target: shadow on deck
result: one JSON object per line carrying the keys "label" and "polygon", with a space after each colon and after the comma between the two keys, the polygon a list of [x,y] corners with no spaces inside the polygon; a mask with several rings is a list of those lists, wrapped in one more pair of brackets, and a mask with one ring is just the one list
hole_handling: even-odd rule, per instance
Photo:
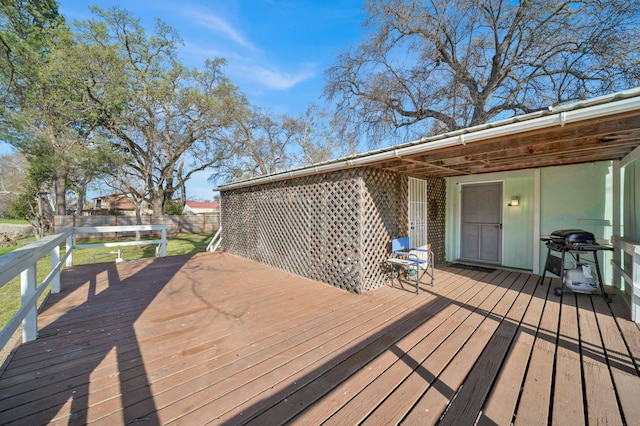
{"label": "shadow on deck", "polygon": [[598,296],[573,295],[553,296],[554,282],[536,286],[537,276],[504,271],[473,271],[456,268],[436,269],[435,287],[423,286],[418,297],[409,289],[385,287],[363,295],[355,295],[235,256],[204,253],[199,255],[148,260],[121,265],[105,264],[77,267],[62,273],[62,293],[51,296],[40,316],[40,339],[16,348],[0,377],[0,424],[93,423],[197,424],[214,423],[383,424],[403,422],[409,424],[547,424],[631,424],[640,417],[640,407],[635,396],[639,387],[640,329],[628,320],[629,314],[617,295],[609,306]]}

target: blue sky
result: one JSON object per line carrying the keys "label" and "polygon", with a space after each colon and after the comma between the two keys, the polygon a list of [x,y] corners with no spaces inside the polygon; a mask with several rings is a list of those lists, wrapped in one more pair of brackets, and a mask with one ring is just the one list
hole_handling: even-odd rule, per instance
{"label": "blue sky", "polygon": [[362,20],[361,7],[364,1],[310,0],[198,0],[187,1],[147,0],[126,1],[120,0],[83,1],[74,0],[58,0],[61,11],[69,21],[90,18],[89,6],[94,4],[103,8],[117,5],[140,17],[144,26],[152,31],[154,18],[158,17],[176,29],[184,40],[181,56],[184,64],[190,67],[201,67],[207,58],[222,57],[227,59],[226,74],[257,105],[270,109],[276,113],[296,114],[305,110],[308,104],[319,101],[324,83],[324,70],[334,63],[338,51],[360,41]]}
{"label": "blue sky", "polygon": [[[94,5],[104,8],[117,5],[132,12],[150,32],[153,28],[154,18],[160,18],[178,31],[184,42],[180,55],[184,65],[199,69],[207,58],[222,57],[228,61],[224,72],[248,97],[252,103],[277,114],[299,115],[312,103],[323,104],[324,71],[333,64],[340,51],[360,42],[363,32],[362,0],[194,0],[190,1],[142,0],[129,1],[119,0],[82,1],[77,0],[58,0],[60,11],[70,22],[91,17],[89,6]],[[189,198],[208,199],[212,197],[212,184],[205,181],[211,172],[204,172],[186,186]],[[0,148],[0,154],[8,152],[7,146]]]}

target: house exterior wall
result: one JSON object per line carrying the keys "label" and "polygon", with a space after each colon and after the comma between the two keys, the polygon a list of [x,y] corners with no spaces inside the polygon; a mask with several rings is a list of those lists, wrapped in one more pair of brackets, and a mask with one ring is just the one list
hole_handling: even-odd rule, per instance
{"label": "house exterior wall", "polygon": [[623,211],[622,210],[623,218],[622,225],[623,227],[621,235],[635,241],[640,241],[640,160],[637,160],[623,167],[622,173]]}
{"label": "house exterior wall", "polygon": [[[609,239],[612,233],[612,163],[608,161],[584,164],[542,168],[538,170],[529,170],[447,178],[447,260],[453,261],[459,258],[460,248],[460,195],[461,185],[472,183],[503,181],[503,247],[502,266],[533,270],[534,250],[539,249],[540,270],[543,270],[547,249],[539,240],[539,235],[534,235],[535,225],[535,174],[539,172],[540,180],[539,204],[540,216],[540,235],[547,235],[554,230],[576,228],[583,229],[593,233],[598,239]],[[600,254],[605,277],[610,277],[608,254]],[[507,205],[513,196],[520,196],[520,205],[512,208]]]}
{"label": "house exterior wall", "polygon": [[350,291],[360,292],[378,287],[385,283],[384,259],[388,256],[391,239],[407,235],[407,177],[401,175],[370,168],[358,168],[221,192],[223,237],[222,250],[251,259]]}
{"label": "house exterior wall", "polygon": [[[461,196],[462,186],[466,184],[493,182],[503,182],[503,206],[502,210],[503,240],[502,264],[513,268],[532,269],[533,249],[533,216],[534,208],[533,201],[534,179],[533,170],[520,171],[456,177],[447,179],[447,219],[446,242],[447,247],[446,260],[451,261],[457,260],[460,256],[460,230]],[[514,207],[507,206],[512,196],[519,196],[521,205]]]}
{"label": "house exterior wall", "polygon": [[192,208],[188,206],[186,206],[183,210],[184,213],[187,214],[197,215],[202,214],[216,214],[220,211],[219,210],[218,208]]}
{"label": "house exterior wall", "polygon": [[[620,234],[624,237],[640,243],[640,160],[636,160],[622,168],[621,173],[622,207],[622,228]],[[622,252],[621,267],[632,277],[633,258],[629,255]],[[617,284],[623,289],[627,296],[631,296],[632,288],[624,280],[620,280]]]}

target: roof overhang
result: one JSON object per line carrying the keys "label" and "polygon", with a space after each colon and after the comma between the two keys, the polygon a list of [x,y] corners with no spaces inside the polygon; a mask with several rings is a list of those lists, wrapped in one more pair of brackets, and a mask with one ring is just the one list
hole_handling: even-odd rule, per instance
{"label": "roof overhang", "polygon": [[640,88],[577,103],[469,128],[400,145],[280,173],[222,185],[218,189],[223,191],[277,181],[357,167],[369,166],[421,178],[428,176],[448,177],[611,160],[629,161],[640,156]]}

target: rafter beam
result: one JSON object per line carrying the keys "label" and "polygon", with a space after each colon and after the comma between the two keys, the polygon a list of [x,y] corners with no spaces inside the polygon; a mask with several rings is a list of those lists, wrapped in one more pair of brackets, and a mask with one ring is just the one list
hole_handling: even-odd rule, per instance
{"label": "rafter beam", "polygon": [[472,174],[462,170],[444,166],[438,165],[432,163],[414,159],[410,158],[403,158],[402,160],[410,163],[423,166],[429,168],[434,168],[447,171],[453,173],[458,174],[456,173],[465,174]]}

